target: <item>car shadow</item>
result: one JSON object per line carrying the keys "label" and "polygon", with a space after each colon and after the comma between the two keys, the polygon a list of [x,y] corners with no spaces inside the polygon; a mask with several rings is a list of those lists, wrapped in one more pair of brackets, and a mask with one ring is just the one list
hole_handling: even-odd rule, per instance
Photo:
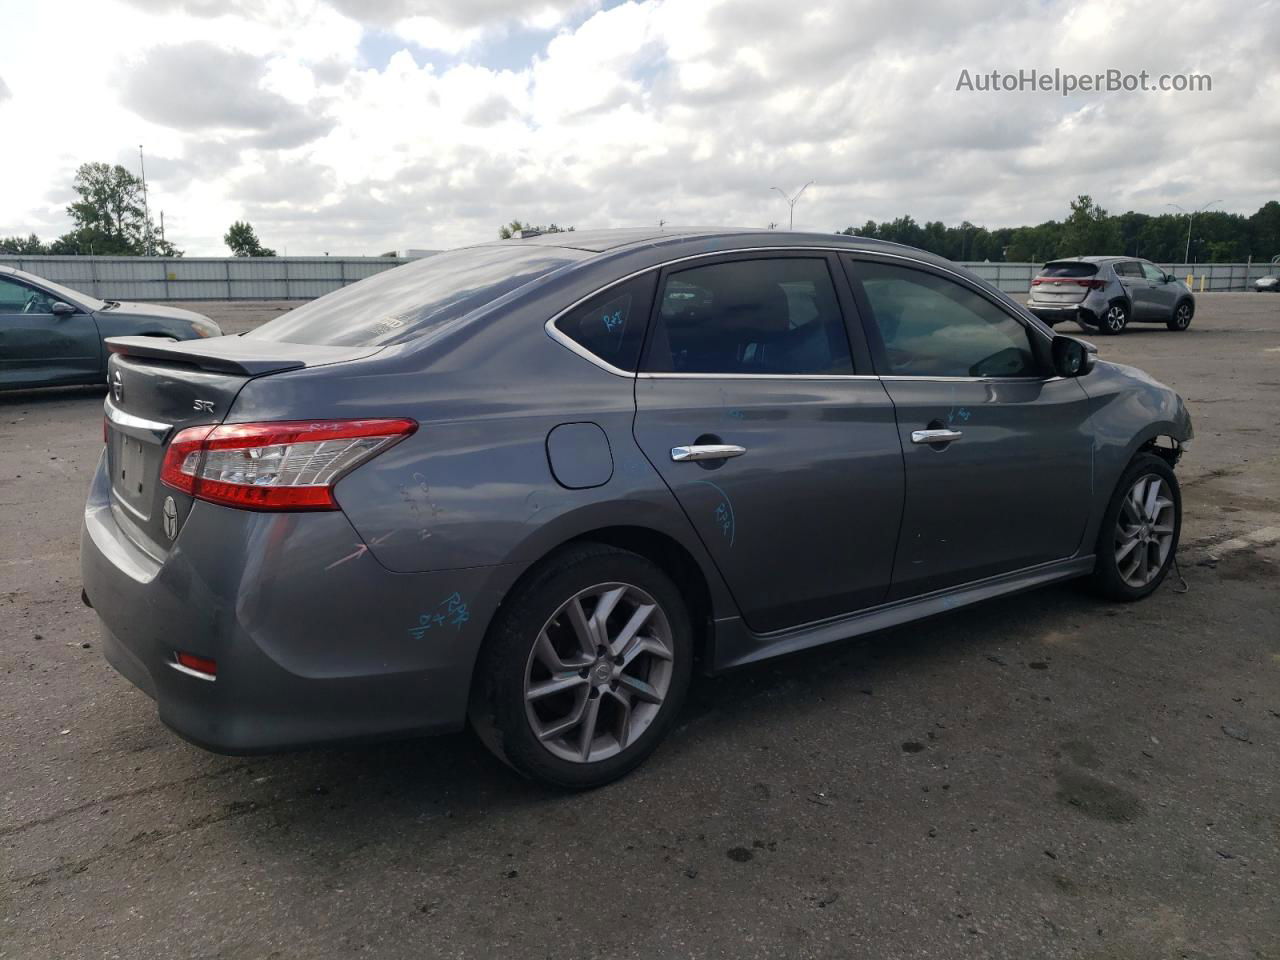
{"label": "car shadow", "polygon": [[[698,759],[707,749],[722,755],[737,730],[761,726],[789,713],[809,712],[814,704],[848,696],[875,696],[878,686],[922,670],[933,671],[960,656],[985,655],[1001,664],[1018,665],[1012,646],[1055,625],[1085,617],[1105,605],[1068,583],[1022,595],[999,599],[922,622],[796,654],[715,677],[695,677],[684,710],[670,739],[641,767],[624,780],[585,794],[567,794],[526,781],[497,761],[469,733],[252,759],[246,777],[218,781],[228,807],[249,814],[262,804],[245,798],[243,783],[268,777],[276,801],[291,804],[287,839],[272,833],[269,843],[306,849],[315,842],[333,846],[336,837],[357,837],[415,829],[433,822],[437,836],[496,813],[543,806],[564,821],[626,797],[629,804],[649,795],[656,802],[682,768],[711,762]],[[246,842],[269,842],[257,830],[245,827]]]}

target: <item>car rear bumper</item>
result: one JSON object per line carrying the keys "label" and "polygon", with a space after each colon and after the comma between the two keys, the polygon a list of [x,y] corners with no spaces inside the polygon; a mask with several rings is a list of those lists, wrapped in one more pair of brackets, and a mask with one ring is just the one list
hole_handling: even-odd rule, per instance
{"label": "car rear bumper", "polygon": [[1092,325],[1098,325],[1098,315],[1083,303],[1063,304],[1048,304],[1029,301],[1026,306],[1036,317],[1051,326],[1063,322],[1072,320]]}
{"label": "car rear bumper", "polygon": [[[100,466],[93,481],[82,529],[81,564],[85,595],[100,617],[106,658],[124,676],[156,700],[161,720],[189,741],[221,753],[256,753],[324,743],[453,730],[463,725],[472,670],[486,623],[516,572],[505,565],[416,574],[390,573],[366,550],[342,512],[259,514],[203,503],[196,503],[167,556],[159,561],[140,551],[125,535],[112,514],[106,471]],[[216,679],[206,679],[178,668],[178,650],[216,661]]]}

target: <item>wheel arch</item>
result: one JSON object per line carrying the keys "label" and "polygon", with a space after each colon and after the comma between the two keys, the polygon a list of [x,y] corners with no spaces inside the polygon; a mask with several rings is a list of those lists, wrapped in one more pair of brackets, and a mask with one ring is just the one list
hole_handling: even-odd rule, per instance
{"label": "wheel arch", "polygon": [[670,577],[688,605],[695,641],[695,661],[705,666],[713,662],[713,623],[717,616],[731,615],[723,608],[728,595],[717,596],[718,572],[707,570],[686,544],[668,532],[640,524],[610,524],[580,530],[543,550],[540,556],[530,562],[508,588],[490,620],[490,630],[504,602],[558,554],[573,546],[590,543],[602,544],[631,552],[651,561]]}

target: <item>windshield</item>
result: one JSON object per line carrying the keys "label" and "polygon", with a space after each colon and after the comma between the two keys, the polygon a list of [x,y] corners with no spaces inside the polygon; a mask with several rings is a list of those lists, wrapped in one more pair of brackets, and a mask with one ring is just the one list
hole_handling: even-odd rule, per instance
{"label": "windshield", "polygon": [[88,311],[95,311],[102,310],[106,305],[104,301],[25,271],[19,271],[16,275],[37,285],[59,299]]}
{"label": "windshield", "polygon": [[303,305],[245,335],[252,338],[319,345],[383,345],[411,341],[451,320],[457,319],[559,268],[591,256],[588,252],[548,246],[489,245],[449,251],[386,271]]}

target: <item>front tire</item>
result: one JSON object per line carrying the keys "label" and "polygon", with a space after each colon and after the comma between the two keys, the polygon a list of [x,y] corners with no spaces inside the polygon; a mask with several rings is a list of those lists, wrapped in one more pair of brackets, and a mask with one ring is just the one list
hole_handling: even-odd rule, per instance
{"label": "front tire", "polygon": [[1174,331],[1184,331],[1190,326],[1195,309],[1189,301],[1183,300],[1176,305],[1170,318],[1166,323],[1168,329]]}
{"label": "front tire", "polygon": [[1099,328],[1102,333],[1113,335],[1121,334],[1130,320],[1129,306],[1122,301],[1114,301],[1100,319]]}
{"label": "front tire", "polygon": [[677,587],[658,566],[642,556],[602,544],[581,543],[551,556],[500,607],[477,664],[470,710],[472,724],[486,746],[518,772],[539,782],[565,789],[592,789],[620,778],[645,760],[667,733],[681,708],[692,672],[693,633],[687,607]]}
{"label": "front tire", "polygon": [[1143,453],[1135,457],[1118,482],[1102,521],[1098,536],[1093,584],[1097,592],[1110,599],[1129,602],[1145,598],[1157,589],[1167,574],[1177,550],[1182,516],[1180,489],[1174,472],[1165,460],[1155,454]]}

